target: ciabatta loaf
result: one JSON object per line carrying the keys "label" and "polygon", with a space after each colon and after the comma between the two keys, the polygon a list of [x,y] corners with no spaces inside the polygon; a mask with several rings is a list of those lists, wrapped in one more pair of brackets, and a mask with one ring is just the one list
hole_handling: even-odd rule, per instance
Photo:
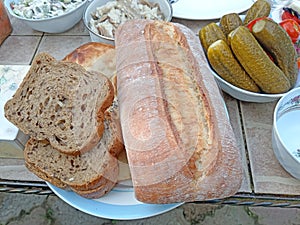
{"label": "ciabatta loaf", "polygon": [[90,72],[86,71],[83,67],[75,63],[58,61],[51,56],[45,53],[40,53],[34,60],[29,71],[18,89],[12,99],[7,102],[5,106],[5,116],[25,133],[37,140],[43,140],[47,139],[53,147],[64,153],[74,155],[87,151],[95,146],[99,141],[104,131],[104,112],[112,103],[114,96],[113,86],[108,78],[100,73]]}
{"label": "ciabatta loaf", "polygon": [[121,125],[132,178],[136,196],[139,201],[150,203],[162,203],[185,202],[227,197],[237,193],[242,180],[242,170],[239,150],[226,111],[222,96],[211,72],[200,44],[194,33],[182,25],[158,21],[134,20],[126,23],[117,30],[115,38],[117,63],[118,101],[119,99]]}

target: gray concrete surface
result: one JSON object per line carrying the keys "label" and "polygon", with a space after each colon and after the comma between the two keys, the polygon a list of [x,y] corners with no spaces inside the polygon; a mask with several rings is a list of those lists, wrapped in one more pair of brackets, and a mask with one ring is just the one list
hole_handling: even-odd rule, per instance
{"label": "gray concrete surface", "polygon": [[291,208],[259,207],[238,206],[209,204],[195,204],[193,203],[185,204],[169,212],[156,216],[148,218],[128,221],[118,220],[113,220],[105,219],[89,215],[70,206],[54,195],[41,195],[16,193],[0,192],[0,225],[73,225],[77,224],[90,225],[141,225],[157,225],[161,224],[170,225],[194,225],[198,224],[202,225],[270,225],[300,225],[300,209]]}

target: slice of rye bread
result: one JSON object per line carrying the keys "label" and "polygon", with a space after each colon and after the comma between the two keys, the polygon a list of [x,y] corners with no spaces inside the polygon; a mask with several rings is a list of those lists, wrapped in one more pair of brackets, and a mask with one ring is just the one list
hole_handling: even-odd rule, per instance
{"label": "slice of rye bread", "polygon": [[[84,67],[88,71],[99,71],[109,78],[114,86],[115,98],[113,104],[118,104],[117,93],[117,87],[116,64],[116,52],[114,46],[98,42],[89,42],[80,46],[66,56],[65,56],[63,60],[72,62],[77,63]],[[123,151],[118,155],[119,169],[119,174],[118,181],[126,180],[131,178],[126,153],[123,145]],[[119,120],[119,108],[115,106],[114,111],[115,109],[114,115],[117,115],[117,120]],[[122,136],[121,134],[118,135]]]}
{"label": "slice of rye bread", "polygon": [[116,120],[115,110],[116,106],[115,105],[105,112],[105,128],[104,133],[99,143],[91,150],[82,154],[74,156],[62,153],[53,148],[47,141],[38,141],[31,138],[26,145],[24,151],[24,156],[27,168],[41,178],[56,186],[64,189],[69,188],[75,192],[85,197],[92,198],[97,198],[105,194],[113,188],[117,181],[119,171],[118,170],[118,161],[116,157],[124,148],[120,134],[120,127],[119,120]]}
{"label": "slice of rye bread", "polygon": [[5,114],[6,118],[18,127],[25,133],[38,140],[43,140],[47,139],[53,147],[66,154],[75,155],[87,151],[95,146],[99,141],[104,131],[104,112],[112,103],[114,96],[114,89],[109,79],[105,76],[99,73],[89,72],[79,65],[75,63],[58,61],[48,54],[41,53],[36,56],[30,69],[14,96],[5,104]]}

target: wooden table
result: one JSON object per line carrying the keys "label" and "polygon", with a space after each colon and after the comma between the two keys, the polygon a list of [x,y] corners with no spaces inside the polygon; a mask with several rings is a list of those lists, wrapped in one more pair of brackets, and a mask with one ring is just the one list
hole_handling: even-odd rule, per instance
{"label": "wooden table", "polygon": [[[275,157],[273,152],[271,140],[271,135],[273,111],[276,102],[266,103],[251,103],[238,101],[225,93],[223,93],[226,104],[228,109],[231,122],[235,133],[242,156],[244,173],[243,183],[239,191],[236,195],[229,198],[210,201],[210,203],[258,206],[291,207],[300,208],[300,181],[290,176],[281,166]],[[13,32],[0,47],[0,65],[13,65],[11,68],[21,67],[15,65],[22,65],[25,70],[30,65],[33,58],[37,53],[44,51],[49,53],[58,59],[62,59],[66,55],[81,45],[90,41],[89,35],[82,22],[67,32],[59,34],[48,34],[34,31],[21,22],[11,18],[11,22],[13,27]],[[18,192],[28,194],[53,194],[44,182],[28,171],[24,165],[24,160],[21,152],[9,152],[4,148],[0,148],[0,191],[5,192]],[[191,21],[187,20],[173,19],[173,22],[181,23],[192,29],[196,36],[202,26],[213,21]],[[0,79],[3,74],[0,66]]]}

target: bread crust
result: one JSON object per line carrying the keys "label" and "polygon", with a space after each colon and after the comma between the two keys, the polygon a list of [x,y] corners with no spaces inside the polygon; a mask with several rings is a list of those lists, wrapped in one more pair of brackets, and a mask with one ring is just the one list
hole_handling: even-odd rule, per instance
{"label": "bread crust", "polygon": [[139,201],[150,203],[167,203],[196,201],[227,197],[237,192],[240,186],[242,178],[240,155],[230,123],[226,113],[225,106],[217,85],[209,68],[204,54],[194,34],[187,28],[182,25],[156,21],[136,20],[125,24],[118,29],[115,40],[117,52],[118,97],[120,106],[121,125],[136,196]]}
{"label": "bread crust", "polygon": [[94,148],[82,154],[74,156],[64,154],[58,151],[54,148],[46,141],[38,141],[31,138],[26,144],[24,151],[24,156],[27,168],[43,180],[47,181],[60,188],[70,188],[77,193],[84,196],[92,198],[106,193],[113,188],[117,181],[119,171],[117,155],[123,150],[122,139],[120,141],[120,135],[117,130],[118,126],[117,122],[112,114],[116,109],[105,112],[105,132],[100,141]]}
{"label": "bread crust", "polygon": [[102,43],[98,42],[89,42],[80,46],[66,56],[64,57],[63,61],[75,62],[85,68],[89,71],[96,71],[102,73],[110,79],[116,73],[115,62],[115,47],[112,45]]}
{"label": "bread crust", "polygon": [[49,176],[38,168],[36,168],[34,164],[30,164],[32,163],[26,161],[26,158],[25,160],[25,165],[28,170],[32,172],[40,178],[44,180],[45,181],[47,181],[55,186],[59,188],[65,189],[68,188],[67,184],[63,183],[61,180],[54,177]]}

